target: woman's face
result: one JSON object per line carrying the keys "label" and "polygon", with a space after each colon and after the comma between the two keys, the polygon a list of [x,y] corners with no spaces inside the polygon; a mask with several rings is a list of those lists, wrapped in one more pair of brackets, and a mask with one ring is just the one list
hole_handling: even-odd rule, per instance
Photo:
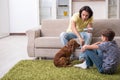
{"label": "woman's face", "polygon": [[83,21],[87,20],[89,16],[89,13],[87,11],[83,10],[81,14],[81,17]]}

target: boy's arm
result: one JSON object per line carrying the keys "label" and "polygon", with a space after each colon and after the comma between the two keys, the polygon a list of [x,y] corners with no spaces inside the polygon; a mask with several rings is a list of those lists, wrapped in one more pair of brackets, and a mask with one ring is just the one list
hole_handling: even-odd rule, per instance
{"label": "boy's arm", "polygon": [[97,44],[93,44],[91,45],[84,45],[81,49],[82,53],[83,52],[87,49],[98,49],[99,48]]}
{"label": "boy's arm", "polygon": [[92,44],[94,45],[85,45],[85,49],[98,49],[99,48],[97,44]]}
{"label": "boy's arm", "polygon": [[[94,43],[94,45],[97,45],[103,42],[101,41]],[[93,45],[93,44],[92,43],[92,45]]]}
{"label": "boy's arm", "polygon": [[98,49],[98,44],[101,44],[102,42],[103,41],[98,41],[100,42],[97,42],[91,45],[84,45],[83,47],[87,49]]}

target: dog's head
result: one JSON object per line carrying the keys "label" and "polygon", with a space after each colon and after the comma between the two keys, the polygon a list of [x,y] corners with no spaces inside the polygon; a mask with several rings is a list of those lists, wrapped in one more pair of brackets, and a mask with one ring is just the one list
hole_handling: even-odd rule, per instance
{"label": "dog's head", "polygon": [[77,40],[71,39],[67,44],[67,46],[71,48],[73,52],[74,51],[75,51],[76,48],[80,46],[76,41]]}

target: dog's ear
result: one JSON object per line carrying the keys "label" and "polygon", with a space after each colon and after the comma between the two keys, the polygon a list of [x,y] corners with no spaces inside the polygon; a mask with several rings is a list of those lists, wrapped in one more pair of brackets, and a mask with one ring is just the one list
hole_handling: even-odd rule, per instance
{"label": "dog's ear", "polygon": [[76,40],[72,39],[70,41],[70,46],[73,52],[74,52],[76,48],[80,46],[80,44],[78,44]]}
{"label": "dog's ear", "polygon": [[71,48],[73,53],[75,51],[75,47],[73,46]]}
{"label": "dog's ear", "polygon": [[65,46],[70,47],[71,47],[71,41],[72,40],[68,41],[67,45]]}
{"label": "dog's ear", "polygon": [[72,38],[67,44],[68,47],[72,47],[73,43]]}
{"label": "dog's ear", "polygon": [[72,52],[74,52],[76,47],[75,44],[76,46],[75,40],[73,38],[70,43],[71,45]]}
{"label": "dog's ear", "polygon": [[75,41],[74,44],[76,48],[80,46],[81,45],[76,42],[78,41]]}

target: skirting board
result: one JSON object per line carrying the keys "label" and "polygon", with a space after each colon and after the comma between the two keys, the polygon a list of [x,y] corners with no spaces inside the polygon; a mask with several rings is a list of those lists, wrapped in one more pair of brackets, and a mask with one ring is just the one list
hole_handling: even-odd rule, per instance
{"label": "skirting board", "polygon": [[10,35],[26,35],[26,33],[10,33]]}
{"label": "skirting board", "polygon": [[104,0],[72,0],[72,2],[85,2],[96,1],[106,1]]}

